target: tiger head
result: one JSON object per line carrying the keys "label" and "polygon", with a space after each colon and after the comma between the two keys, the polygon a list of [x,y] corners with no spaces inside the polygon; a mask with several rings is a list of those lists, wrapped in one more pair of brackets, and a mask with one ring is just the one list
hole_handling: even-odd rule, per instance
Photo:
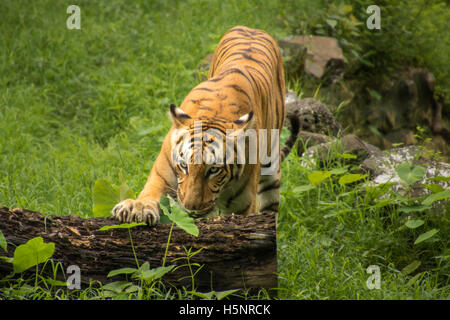
{"label": "tiger head", "polygon": [[[254,119],[252,111],[235,120],[222,120],[203,118],[195,119],[180,109],[171,104],[170,113],[174,127],[171,137],[171,160],[176,172],[178,185],[177,190],[177,199],[180,205],[194,217],[206,216],[216,208],[216,201],[229,182],[234,179],[238,179],[243,170],[243,166],[236,165],[235,159],[227,159],[227,148],[234,148],[234,138],[231,144],[227,143],[227,139],[233,138],[233,134],[226,134],[232,132],[240,132],[252,126]],[[235,158],[236,154],[231,152]]]}

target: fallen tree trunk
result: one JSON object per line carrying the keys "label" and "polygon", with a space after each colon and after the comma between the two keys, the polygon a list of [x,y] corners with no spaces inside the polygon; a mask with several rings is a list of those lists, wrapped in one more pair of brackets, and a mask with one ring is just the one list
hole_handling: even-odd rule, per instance
{"label": "fallen tree trunk", "polygon": [[[168,250],[166,265],[186,265],[186,259],[173,260],[187,255],[185,250],[192,248],[192,252],[201,249],[189,262],[204,265],[195,278],[196,290],[203,292],[213,290],[217,291],[238,288],[245,288],[254,290],[264,288],[269,289],[277,287],[276,227],[275,214],[247,216],[222,216],[196,222],[200,232],[197,238],[174,226]],[[40,213],[22,209],[10,209],[0,206],[0,228],[8,242],[8,256],[12,257],[15,246],[22,244],[34,237],[41,236],[45,242],[55,242],[55,250],[53,259],[62,263],[64,270],[70,265],[76,265],[80,267],[82,284],[89,284],[90,280],[98,280],[104,283],[119,280],[120,276],[110,278],[106,277],[111,270],[127,267],[137,267],[131,246],[128,230],[122,229],[99,231],[102,226],[119,224],[111,218],[95,218],[85,219],[77,215],[59,216],[47,216]],[[147,260],[150,264],[150,268],[161,266],[164,258],[170,227],[170,223],[154,227],[140,226],[131,229],[132,240],[140,265]],[[190,290],[191,279],[185,277],[191,274],[186,266],[167,274],[163,279],[178,287],[184,286]],[[0,278],[12,271],[11,264],[0,261]]]}

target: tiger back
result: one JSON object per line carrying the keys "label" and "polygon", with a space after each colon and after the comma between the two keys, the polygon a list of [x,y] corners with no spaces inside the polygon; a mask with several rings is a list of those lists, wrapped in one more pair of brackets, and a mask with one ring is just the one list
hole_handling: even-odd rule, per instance
{"label": "tiger back", "polygon": [[[278,211],[280,195],[279,191],[281,179],[280,162],[291,149],[286,146],[281,152],[279,139],[285,115],[285,87],[283,66],[280,53],[275,41],[265,32],[241,26],[230,29],[223,37],[214,53],[207,80],[193,88],[178,108],[174,105],[170,105],[170,114],[173,124],[167,135],[144,188],[136,200],[128,199],[118,204],[113,210],[113,215],[121,221],[146,222],[151,225],[159,222],[160,210],[159,204],[161,196],[167,194],[173,198],[194,217],[205,217],[213,212],[247,214]],[[239,138],[244,136],[244,154],[239,154]],[[294,138],[292,133],[289,141]]]}

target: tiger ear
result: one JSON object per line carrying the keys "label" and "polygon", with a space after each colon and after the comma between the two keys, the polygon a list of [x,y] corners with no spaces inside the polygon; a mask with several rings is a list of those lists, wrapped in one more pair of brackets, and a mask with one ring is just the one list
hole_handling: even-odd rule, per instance
{"label": "tiger ear", "polygon": [[170,115],[172,119],[173,124],[177,127],[179,128],[188,126],[192,119],[189,115],[179,108],[177,107],[173,104],[171,104],[170,107]]}
{"label": "tiger ear", "polygon": [[250,111],[250,112],[242,116],[237,120],[234,121],[234,125],[235,124],[241,129],[245,129],[252,128],[255,120],[254,119],[253,115],[254,115],[253,111]]}

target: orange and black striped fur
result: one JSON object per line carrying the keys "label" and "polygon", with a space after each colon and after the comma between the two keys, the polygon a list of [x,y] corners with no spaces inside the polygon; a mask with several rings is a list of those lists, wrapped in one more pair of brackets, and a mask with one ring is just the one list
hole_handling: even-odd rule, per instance
{"label": "orange and black striped fur", "polygon": [[[268,155],[278,154],[276,170],[269,175],[262,175],[260,170],[272,164],[263,164],[258,155],[256,163],[250,164],[248,148],[251,138],[247,139],[244,164],[236,160],[236,145],[230,144],[234,151],[234,159],[228,162],[225,158],[229,150],[227,130],[240,133],[244,133],[251,129],[258,133],[262,129],[268,129],[270,142],[270,129],[282,130],[285,113],[285,84],[283,67],[280,53],[275,41],[265,32],[241,26],[237,26],[228,31],[221,40],[213,56],[208,79],[193,88],[178,108],[171,104],[170,111],[173,124],[163,143],[161,151],[155,162],[145,187],[136,200],[129,199],[121,202],[113,210],[113,215],[121,221],[147,222],[151,226],[159,221],[160,210],[159,206],[160,198],[166,194],[177,200],[181,206],[195,217],[206,216],[214,211],[247,215],[260,212],[278,211],[280,196],[279,192],[281,177],[279,162],[288,154],[298,135],[298,122],[293,118],[293,130],[286,146],[280,151],[279,136],[274,147],[269,144],[266,151]],[[191,150],[201,150],[200,159],[195,159],[195,153]],[[201,131],[195,124],[201,123]],[[221,147],[225,152],[218,152]]]}

